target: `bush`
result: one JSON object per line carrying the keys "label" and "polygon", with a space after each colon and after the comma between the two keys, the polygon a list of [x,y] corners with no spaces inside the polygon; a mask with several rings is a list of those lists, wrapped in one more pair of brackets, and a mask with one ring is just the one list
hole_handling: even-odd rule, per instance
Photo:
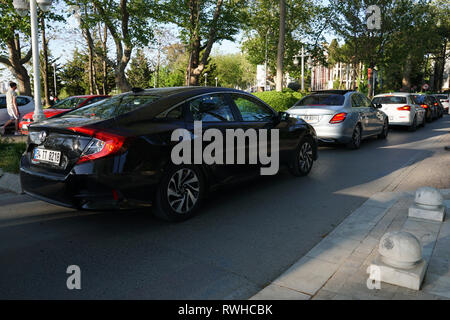
{"label": "bush", "polygon": [[21,157],[26,148],[26,143],[21,143],[23,142],[17,143],[11,142],[7,140],[0,140],[0,167],[6,172],[19,173],[19,166]]}
{"label": "bush", "polygon": [[296,92],[290,89],[286,89],[281,92],[273,91],[259,92],[253,93],[254,95],[268,104],[273,108],[278,111],[285,111],[290,108],[299,100],[306,95],[306,93]]}

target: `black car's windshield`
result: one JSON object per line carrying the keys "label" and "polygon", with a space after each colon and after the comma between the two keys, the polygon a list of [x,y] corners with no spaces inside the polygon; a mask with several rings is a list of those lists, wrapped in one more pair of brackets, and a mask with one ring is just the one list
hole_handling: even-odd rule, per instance
{"label": "black car's windshield", "polygon": [[87,99],[88,98],[70,97],[69,97],[56,104],[49,108],[54,109],[73,109],[77,107]]}
{"label": "black car's windshield", "polygon": [[159,99],[161,97],[154,95],[119,95],[81,108],[65,114],[62,118],[83,118],[105,120],[130,112]]}
{"label": "black car's windshield", "polygon": [[386,96],[382,97],[376,97],[373,99],[373,103],[376,104],[406,104],[407,102],[407,101],[406,97],[398,96]]}
{"label": "black car's windshield", "polygon": [[342,95],[330,94],[317,94],[315,95],[311,95],[304,98],[296,103],[295,106],[307,106],[311,107],[330,106],[334,106],[343,105],[346,98]]}

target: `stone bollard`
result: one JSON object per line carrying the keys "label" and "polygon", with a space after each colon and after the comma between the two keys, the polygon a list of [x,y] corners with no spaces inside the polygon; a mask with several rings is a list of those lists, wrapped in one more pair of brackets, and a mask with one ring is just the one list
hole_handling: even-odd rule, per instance
{"label": "stone bollard", "polygon": [[441,222],[444,221],[446,208],[443,204],[444,199],[440,191],[434,188],[428,187],[424,187],[417,189],[415,196],[415,204],[409,208],[408,215],[409,217],[429,220]]}
{"label": "stone bollard", "polygon": [[404,231],[388,232],[381,238],[378,249],[379,253],[375,259],[369,267],[370,273],[369,279],[376,281],[383,282],[415,290],[419,290],[424,277],[427,266],[427,262],[422,257],[422,247],[420,241],[412,234]]}

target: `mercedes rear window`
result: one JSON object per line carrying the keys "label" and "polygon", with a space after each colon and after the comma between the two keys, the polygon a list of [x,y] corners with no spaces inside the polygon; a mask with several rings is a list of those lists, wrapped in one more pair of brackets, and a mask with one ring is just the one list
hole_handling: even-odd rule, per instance
{"label": "mercedes rear window", "polygon": [[343,105],[345,100],[345,96],[341,95],[333,94],[317,94],[315,95],[311,95],[304,98],[299,101],[294,105],[297,106],[307,106],[311,107],[330,106],[336,106]]}
{"label": "mercedes rear window", "polygon": [[425,104],[425,100],[426,96],[422,95],[417,95],[413,96],[413,99],[416,104]]}
{"label": "mercedes rear window", "polygon": [[406,97],[398,96],[386,96],[382,97],[376,97],[373,99],[373,103],[376,104],[405,104],[407,103],[407,99]]}
{"label": "mercedes rear window", "polygon": [[135,110],[145,105],[147,105],[159,99],[161,96],[151,95],[120,95],[97,102],[67,113],[61,118],[85,118],[99,120],[107,120]]}

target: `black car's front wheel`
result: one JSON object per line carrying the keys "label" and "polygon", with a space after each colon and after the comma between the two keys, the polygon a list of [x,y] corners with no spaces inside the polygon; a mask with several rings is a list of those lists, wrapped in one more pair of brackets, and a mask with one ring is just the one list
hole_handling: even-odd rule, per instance
{"label": "black car's front wheel", "polygon": [[174,166],[167,170],[162,179],[159,185],[156,196],[156,201],[155,215],[160,218],[170,221],[183,221],[192,217],[200,206],[206,190],[205,180],[203,174],[200,169],[194,166],[189,166]]}
{"label": "black car's front wheel", "polygon": [[304,176],[308,175],[311,170],[313,166],[314,160],[313,141],[311,137],[304,137],[299,144],[291,156],[291,160],[289,166],[289,172],[295,176]]}

